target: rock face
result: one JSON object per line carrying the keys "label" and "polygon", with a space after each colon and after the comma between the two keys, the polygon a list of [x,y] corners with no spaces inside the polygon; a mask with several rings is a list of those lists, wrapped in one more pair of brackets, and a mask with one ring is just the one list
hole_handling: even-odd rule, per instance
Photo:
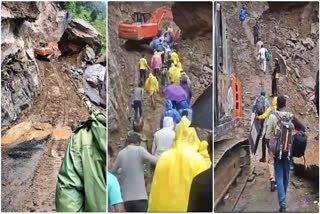
{"label": "rock face", "polygon": [[88,45],[94,50],[95,54],[98,54],[100,51],[102,46],[101,43],[101,39],[102,37],[100,33],[96,30],[89,24],[83,20],[77,18],[73,18],[69,24],[61,39],[58,44],[61,51],[63,55],[71,55],[79,53],[81,51]]}
{"label": "rock face", "polygon": [[39,82],[39,69],[36,61],[34,57],[33,47],[39,44],[40,41],[51,42],[58,42],[60,39],[67,25],[68,19],[68,14],[64,11],[60,10],[56,4],[51,2],[2,2],[1,7],[1,36],[2,42],[1,46],[2,78],[1,94],[2,120],[2,126],[7,125],[17,119],[20,115],[25,113],[32,107],[35,97],[40,94],[41,86]]}
{"label": "rock face", "polygon": [[173,18],[174,16],[174,21],[180,28],[182,32],[182,36],[185,38],[190,38],[192,39],[198,36],[202,36],[208,33],[212,33],[212,2],[177,2],[172,6]]}
{"label": "rock face", "polygon": [[100,64],[104,66],[106,66],[106,52],[102,54],[96,61],[96,63]]}
{"label": "rock face", "polygon": [[2,125],[7,125],[16,119],[18,115],[27,111],[31,108],[33,103],[33,99],[38,95],[40,91],[40,87],[38,75],[39,75],[39,70],[37,65],[35,61],[28,59],[24,51],[23,53],[19,48],[16,54],[9,55],[3,62],[2,71],[2,84],[1,88],[2,92],[1,97],[2,103],[1,101],[2,110],[1,114],[2,118]]}
{"label": "rock face", "polygon": [[3,2],[1,6],[1,15],[2,21],[8,19],[23,19],[29,21],[35,21],[40,13],[39,9],[36,2],[21,2],[18,4],[15,2]]}

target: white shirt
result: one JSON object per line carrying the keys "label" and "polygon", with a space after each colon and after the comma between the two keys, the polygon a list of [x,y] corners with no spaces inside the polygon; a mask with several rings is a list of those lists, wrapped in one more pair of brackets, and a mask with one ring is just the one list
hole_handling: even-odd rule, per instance
{"label": "white shirt", "polygon": [[152,154],[158,157],[164,152],[170,149],[171,149],[173,143],[175,138],[175,133],[173,130],[174,122],[173,124],[173,119],[170,117],[164,117],[163,124],[164,128],[161,129],[155,133],[153,143],[152,150]]}
{"label": "white shirt", "polygon": [[266,49],[264,48],[262,48],[259,50],[260,58],[264,60],[265,58]]}
{"label": "white shirt", "polygon": [[263,42],[261,40],[257,42],[257,45],[258,49],[261,49],[261,47],[263,44]]}

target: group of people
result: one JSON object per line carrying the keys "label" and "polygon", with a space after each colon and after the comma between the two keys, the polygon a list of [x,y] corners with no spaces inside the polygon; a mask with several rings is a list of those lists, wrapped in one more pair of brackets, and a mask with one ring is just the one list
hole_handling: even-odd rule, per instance
{"label": "group of people", "polygon": [[[279,95],[278,84],[280,69],[279,58],[274,58],[274,67],[271,73],[272,81],[270,97],[273,97],[271,105],[266,96],[266,92],[262,89],[259,96],[255,100],[252,107],[251,130],[254,126],[258,127],[258,135],[255,142],[255,153],[260,140],[262,139],[262,156],[259,162],[267,162],[270,174],[270,188],[271,192],[277,190],[280,209],[278,210],[281,212],[286,212],[286,202],[285,200],[289,183],[290,171],[290,165],[292,166],[294,157],[302,157],[306,148],[307,139],[305,126],[292,114],[286,109],[287,96]],[[258,54],[257,54],[261,70],[265,75],[266,71],[266,63],[270,60],[271,56],[259,38],[259,31],[258,22],[253,28],[255,42],[258,49]]]}
{"label": "group of people", "polygon": [[[150,68],[144,55],[139,61],[140,79],[138,84],[133,91],[133,105],[135,112],[135,119],[133,125],[133,129],[128,132],[125,148],[120,151],[112,164],[112,148],[108,145],[108,207],[109,211],[127,211],[131,212],[162,211],[212,211],[212,167],[211,163],[212,153],[212,138],[210,135],[207,141],[200,141],[194,128],[190,127],[192,119],[192,111],[190,104],[192,96],[191,81],[186,73],[170,74],[170,69],[179,67],[182,68],[178,54],[174,49],[168,58],[162,57],[159,49],[155,48]],[[142,102],[144,93],[143,85],[147,93],[152,97],[159,89],[160,73],[163,68],[163,63],[171,63],[171,67],[169,70],[169,85],[173,84],[182,86],[188,96],[183,100],[178,101],[169,99],[166,100],[166,107],[161,116],[159,128],[154,134],[151,152],[148,151],[148,144],[143,132]],[[153,177],[149,198],[147,193],[145,181],[145,176],[150,170]],[[143,77],[148,68],[151,72],[145,81]],[[161,37],[157,36],[154,41]],[[168,200],[169,195],[172,199]],[[165,32],[164,38],[167,36]],[[165,39],[160,42],[168,40]]]}
{"label": "group of people", "polygon": [[[303,157],[306,149],[307,141],[306,127],[291,113],[287,107],[288,96],[284,95],[280,95],[278,84],[281,69],[278,57],[273,58],[274,63],[271,75],[271,80],[272,80],[270,97],[272,97],[272,102],[270,103],[266,96],[265,90],[261,89],[260,94],[254,101],[252,108],[252,114],[250,126],[250,137],[256,136],[253,147],[251,151],[255,154],[260,141],[261,139],[262,156],[260,162],[266,162],[268,166],[270,177],[270,191],[273,192],[277,190],[279,206],[279,212],[285,212],[287,208],[286,202],[286,198],[290,175],[290,169],[293,168],[293,162],[294,158]],[[263,43],[259,37],[259,26],[257,21],[253,27],[254,43],[257,47],[257,59],[259,63],[259,67],[262,74],[266,74],[267,66],[267,62],[271,60],[272,57],[269,51],[265,48]],[[257,132],[257,137],[255,134],[254,128]]]}

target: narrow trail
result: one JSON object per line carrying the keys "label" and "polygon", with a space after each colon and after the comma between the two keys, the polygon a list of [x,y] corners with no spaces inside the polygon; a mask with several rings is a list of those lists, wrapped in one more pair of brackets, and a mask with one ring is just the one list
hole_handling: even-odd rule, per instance
{"label": "narrow trail", "polygon": [[[259,69],[256,58],[257,50],[253,42],[253,33],[248,23],[253,17],[247,17],[246,21],[239,27],[234,24],[239,23],[239,19],[235,20],[238,15],[241,8],[241,2],[237,2],[236,5],[228,16],[231,17],[228,24],[231,29],[231,40],[237,42],[233,48],[233,63],[237,66],[238,74],[241,81],[243,105],[243,122],[242,128],[246,132],[242,134],[246,136],[249,130],[249,125],[252,113],[251,109],[253,101],[259,94],[262,87],[266,92],[266,96],[271,104],[271,77],[270,73],[273,68],[273,62],[268,62],[266,74],[263,75]],[[232,211],[235,212],[278,212],[279,210],[277,191],[271,193],[270,188],[269,172],[267,164],[258,162],[262,155],[261,146],[261,141],[255,156],[251,155],[251,172],[257,173],[253,181],[247,181],[246,185],[240,197]],[[312,182],[294,175],[293,171],[290,171],[290,182],[286,200],[288,207],[287,212],[318,212],[318,208],[314,201],[318,199],[317,186]],[[269,38],[267,33],[278,30],[260,20],[260,38]],[[217,208],[221,211],[225,211],[230,212],[228,205],[228,197],[226,197],[223,204]],[[284,75],[280,75],[280,84],[288,84],[288,81]],[[274,47],[267,43],[271,41],[263,41],[266,45],[267,49],[273,52]],[[236,183],[229,191],[237,191]],[[280,91],[282,95],[287,93],[284,87]],[[234,35],[238,35],[236,39],[233,38]],[[252,19],[250,23],[256,22]],[[240,52],[241,56],[236,55]]]}

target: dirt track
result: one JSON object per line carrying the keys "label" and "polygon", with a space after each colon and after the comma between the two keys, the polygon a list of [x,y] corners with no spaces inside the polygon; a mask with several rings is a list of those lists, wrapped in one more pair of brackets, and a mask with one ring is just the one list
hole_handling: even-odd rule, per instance
{"label": "dirt track", "polygon": [[[5,146],[2,146],[2,211],[33,212],[50,212],[55,211],[55,190],[57,179],[57,175],[68,144],[68,140],[56,140],[53,134],[39,143],[26,142],[22,144]],[[46,122],[50,124],[55,128],[63,128],[71,133],[71,129],[79,122],[88,118],[89,112],[72,81],[65,72],[65,68],[66,59],[62,58],[57,61],[50,62],[37,60],[40,71],[40,81],[42,84],[41,93],[36,99],[33,107],[29,114],[17,121],[17,123],[24,121],[42,122]],[[9,154],[18,150],[23,144],[28,150],[28,156],[23,156],[18,152],[14,159]],[[59,133],[56,133],[55,137],[59,137]]]}

